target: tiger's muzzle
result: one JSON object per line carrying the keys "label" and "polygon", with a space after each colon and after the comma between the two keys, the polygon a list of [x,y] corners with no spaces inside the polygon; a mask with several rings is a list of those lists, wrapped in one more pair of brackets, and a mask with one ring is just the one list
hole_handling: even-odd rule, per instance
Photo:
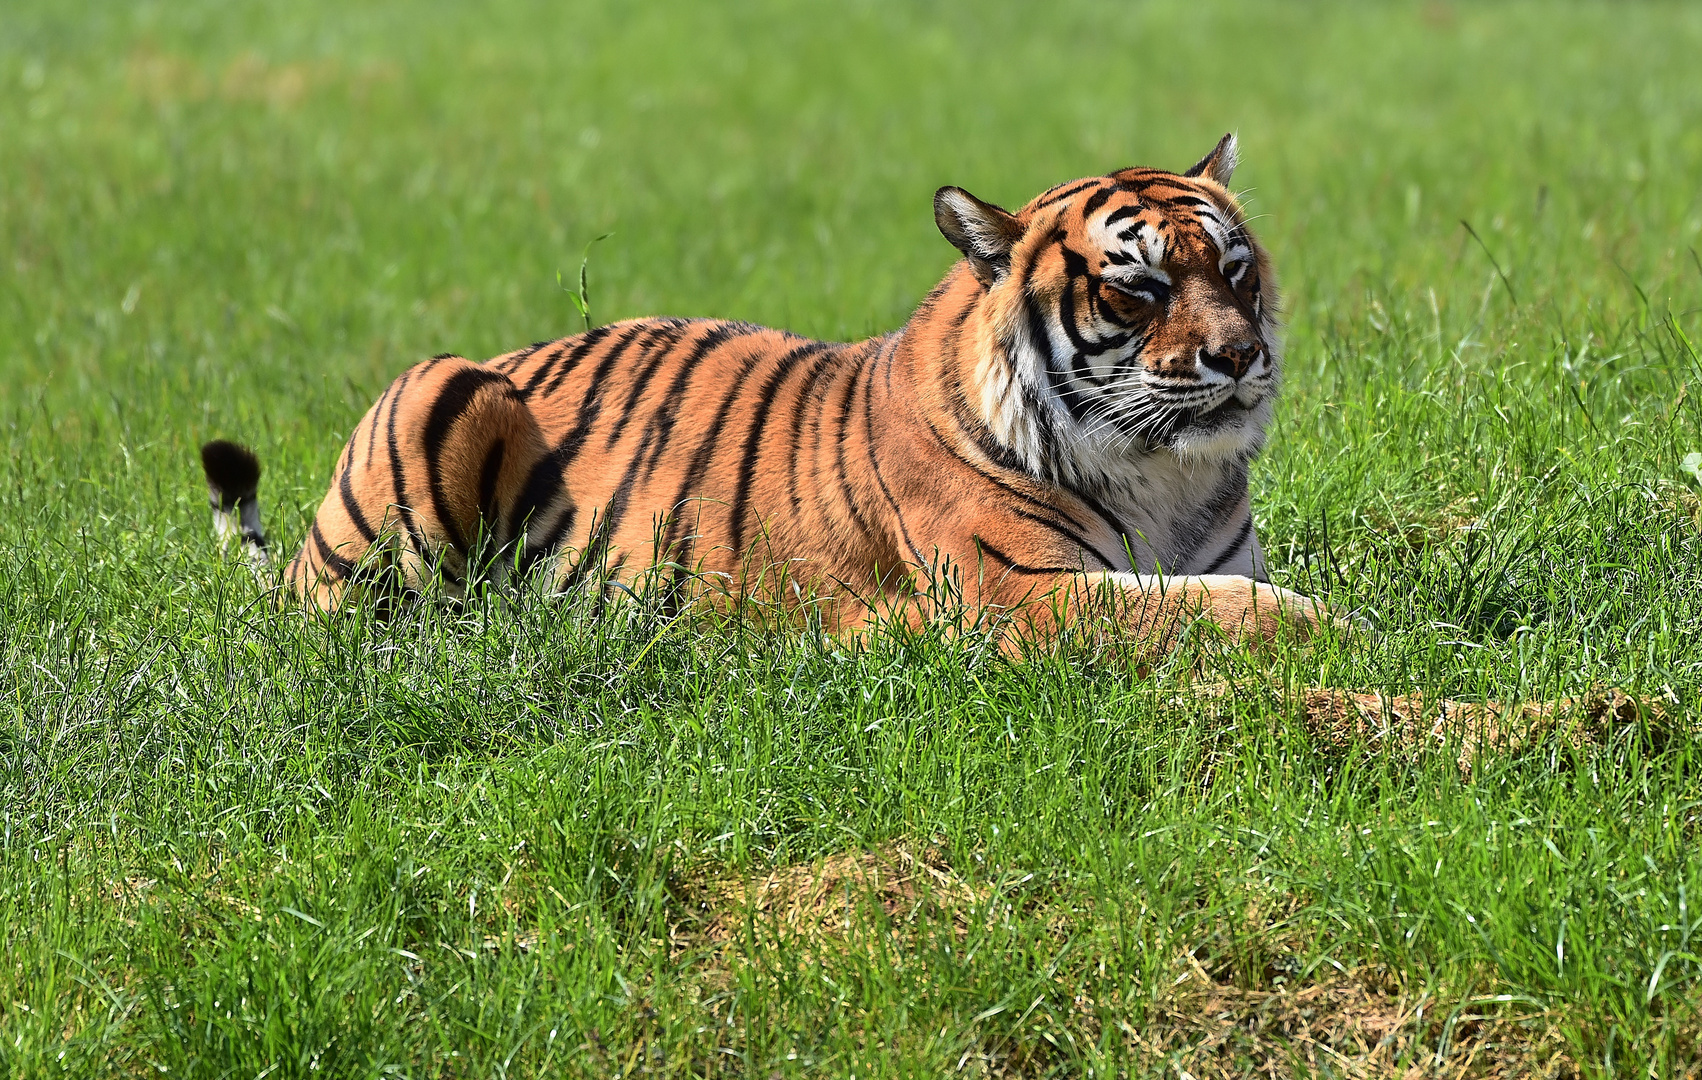
{"label": "tiger's muzzle", "polygon": [[1196,361],[1201,371],[1212,371],[1238,382],[1266,361],[1265,347],[1259,341],[1244,341],[1220,347],[1214,351],[1202,346],[1197,350]]}

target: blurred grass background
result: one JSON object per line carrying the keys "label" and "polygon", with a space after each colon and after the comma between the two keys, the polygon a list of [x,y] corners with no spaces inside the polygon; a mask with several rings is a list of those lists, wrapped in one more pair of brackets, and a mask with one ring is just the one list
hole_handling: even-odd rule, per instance
{"label": "blurred grass background", "polygon": [[[912,4],[80,4],[11,0],[0,13],[0,692],[0,911],[11,968],[0,974],[0,1060],[9,1075],[541,1075],[551,1072],[1063,1073],[1315,1067],[1291,1031],[1213,1043],[1167,994],[1201,957],[1222,994],[1267,994],[1352,972],[1400,1017],[1376,1067],[1683,1072],[1697,1060],[1693,752],[1688,741],[1637,729],[1590,749],[1561,741],[1470,773],[1364,746],[1346,759],[1306,739],[1290,691],[1315,684],[1547,701],[1618,685],[1693,717],[1702,680],[1697,484],[1679,465],[1702,441],[1702,99],[1702,8],[1679,3]],[[840,339],[893,329],[953,260],[928,207],[941,183],[1013,206],[1056,181],[1131,164],[1186,167],[1228,129],[1242,137],[1242,187],[1288,295],[1288,386],[1254,499],[1279,577],[1380,619],[1379,642],[1212,669],[1242,689],[1223,700],[1171,696],[1188,662],[1149,680],[1066,657],[1015,670],[937,644],[850,659],[815,645],[674,633],[638,612],[599,624],[561,607],[315,629],[263,613],[250,584],[212,558],[193,447],[219,434],[250,440],[263,456],[268,525],[286,549],[301,537],[347,429],[387,382],[416,358],[450,349],[476,358],[579,328],[556,274],[572,279],[588,241],[595,318],[657,313],[736,317]],[[782,924],[702,931],[708,881],[897,844],[929,849],[981,914],[924,905],[904,920],[871,900],[837,952]]]}

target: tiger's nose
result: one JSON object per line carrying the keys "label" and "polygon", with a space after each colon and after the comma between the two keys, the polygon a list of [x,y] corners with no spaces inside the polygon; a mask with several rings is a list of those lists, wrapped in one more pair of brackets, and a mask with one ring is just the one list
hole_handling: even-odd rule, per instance
{"label": "tiger's nose", "polygon": [[1264,347],[1256,342],[1242,342],[1222,347],[1214,352],[1202,347],[1198,350],[1197,359],[1200,366],[1222,374],[1233,380],[1238,380],[1246,375],[1262,356]]}

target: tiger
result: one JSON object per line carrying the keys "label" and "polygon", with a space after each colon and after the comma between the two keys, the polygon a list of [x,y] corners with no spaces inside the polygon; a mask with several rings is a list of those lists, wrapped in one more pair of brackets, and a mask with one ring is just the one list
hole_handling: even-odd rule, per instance
{"label": "tiger", "polygon": [[[1134,167],[1050,187],[1013,213],[950,185],[933,198],[935,225],[961,256],[899,330],[853,343],[819,341],[739,321],[654,317],[615,322],[477,362],[446,353],[412,366],[386,388],[348,437],[302,547],[282,573],[288,603],[327,613],[346,605],[375,566],[413,593],[436,581],[452,592],[541,576],[552,592],[647,583],[672,605],[764,602],[785,613],[814,612],[831,632],[855,635],[893,620],[917,627],[964,612],[1020,645],[1103,624],[1137,644],[1163,646],[1203,619],[1235,641],[1265,642],[1288,630],[1307,637],[1332,619],[1317,602],[1271,583],[1251,512],[1248,469],[1264,444],[1281,375],[1278,302],[1270,261],[1229,186],[1240,152],[1232,133],[1184,173]],[[256,505],[260,463],[241,445],[218,440],[202,449],[216,529],[264,561],[267,545]]]}

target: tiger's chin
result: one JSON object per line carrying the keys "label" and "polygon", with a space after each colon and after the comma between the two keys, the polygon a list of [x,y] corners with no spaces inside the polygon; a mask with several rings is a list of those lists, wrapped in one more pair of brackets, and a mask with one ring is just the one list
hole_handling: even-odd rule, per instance
{"label": "tiger's chin", "polygon": [[1245,407],[1233,399],[1213,410],[1189,418],[1165,436],[1161,443],[1181,460],[1192,463],[1222,463],[1250,458],[1262,448],[1273,410],[1271,398],[1267,396],[1251,407]]}

